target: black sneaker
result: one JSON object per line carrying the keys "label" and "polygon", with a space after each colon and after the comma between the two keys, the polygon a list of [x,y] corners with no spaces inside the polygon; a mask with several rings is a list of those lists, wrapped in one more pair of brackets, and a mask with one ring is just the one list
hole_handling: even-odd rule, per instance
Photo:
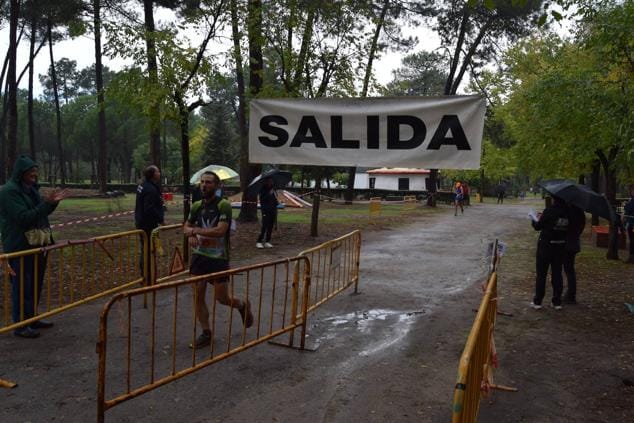
{"label": "black sneaker", "polygon": [[564,297],[563,299],[563,303],[571,305],[576,305],[577,303],[576,299],[569,297]]}
{"label": "black sneaker", "polygon": [[196,340],[195,343],[189,345],[190,348],[195,349],[201,348],[207,346],[211,345],[211,333],[208,331],[203,331]]}
{"label": "black sneaker", "polygon": [[247,302],[243,302],[243,306],[242,307],[238,309],[240,313],[243,323],[246,328],[250,328],[253,324],[253,315],[251,311],[250,304],[248,300],[245,301]]}
{"label": "black sneaker", "polygon": [[38,320],[30,325],[29,327],[32,329],[45,329],[52,328],[54,325],[55,324],[51,322],[47,322],[42,320]]}
{"label": "black sneaker", "polygon": [[15,330],[14,333],[15,336],[29,339],[33,339],[39,337],[40,333],[37,331],[27,326],[23,328]]}

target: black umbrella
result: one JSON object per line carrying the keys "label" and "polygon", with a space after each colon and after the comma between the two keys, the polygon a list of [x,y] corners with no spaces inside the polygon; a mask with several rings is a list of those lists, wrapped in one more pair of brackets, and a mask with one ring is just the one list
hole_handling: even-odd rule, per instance
{"label": "black umbrella", "polygon": [[613,210],[606,197],[602,194],[597,193],[584,185],[577,184],[564,180],[551,180],[549,181],[544,181],[540,184],[545,190],[554,196],[558,197],[565,201],[578,207],[584,211],[589,213],[598,215],[610,221],[615,221],[615,215]]}
{"label": "black umbrella", "polygon": [[257,195],[263,186],[266,179],[271,178],[273,182],[273,187],[277,189],[285,187],[292,179],[292,172],[284,171],[273,169],[263,173],[258,176],[251,182],[247,188],[247,192],[253,195]]}

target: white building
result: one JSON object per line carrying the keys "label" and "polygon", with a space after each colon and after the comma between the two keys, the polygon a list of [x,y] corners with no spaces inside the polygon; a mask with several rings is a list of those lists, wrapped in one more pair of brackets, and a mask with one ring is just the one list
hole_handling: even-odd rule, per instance
{"label": "white building", "polygon": [[357,173],[355,178],[354,189],[377,189],[399,191],[426,191],[426,180],[430,172],[428,169],[409,168],[380,168]]}

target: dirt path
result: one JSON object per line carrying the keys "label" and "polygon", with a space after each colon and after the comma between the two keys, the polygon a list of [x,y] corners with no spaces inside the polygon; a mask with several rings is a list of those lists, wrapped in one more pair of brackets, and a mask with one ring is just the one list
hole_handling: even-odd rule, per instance
{"label": "dirt path", "polygon": [[[361,295],[342,294],[310,315],[308,344],[318,350],[302,353],[270,345],[260,346],[114,408],[106,413],[107,422],[205,421],[316,422],[448,421],[458,361],[481,297],[479,282],[487,275],[487,242],[497,237],[510,244],[500,270],[501,308],[514,314],[514,318],[500,318],[496,335],[501,364],[497,382],[520,387],[518,394],[496,394],[493,403],[481,406],[481,421],[629,421],[633,416],[633,394],[619,376],[632,374],[633,318],[613,307],[618,319],[590,320],[579,333],[578,319],[595,310],[587,305],[568,308],[556,316],[550,309],[539,315],[526,308],[532,292],[532,261],[535,235],[528,228],[525,205],[478,205],[468,208],[464,216],[455,217],[449,209],[395,229],[364,234],[361,267]],[[28,341],[8,336],[0,337],[0,376],[20,382],[18,389],[0,391],[0,421],[95,421],[96,353],[97,317],[103,303],[93,303],[58,316],[55,327],[36,340]],[[622,338],[618,341],[606,337],[614,327]],[[624,295],[633,292],[622,282]],[[592,354],[586,361],[583,355],[591,350]],[[284,254],[284,249],[266,254]]]}

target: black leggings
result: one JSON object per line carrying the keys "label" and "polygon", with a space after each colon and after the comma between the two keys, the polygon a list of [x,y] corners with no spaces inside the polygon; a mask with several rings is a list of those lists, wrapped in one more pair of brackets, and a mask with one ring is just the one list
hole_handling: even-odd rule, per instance
{"label": "black leggings", "polygon": [[277,212],[276,210],[272,211],[266,210],[262,210],[262,225],[260,233],[257,242],[270,242],[271,238],[272,231],[276,220]]}

